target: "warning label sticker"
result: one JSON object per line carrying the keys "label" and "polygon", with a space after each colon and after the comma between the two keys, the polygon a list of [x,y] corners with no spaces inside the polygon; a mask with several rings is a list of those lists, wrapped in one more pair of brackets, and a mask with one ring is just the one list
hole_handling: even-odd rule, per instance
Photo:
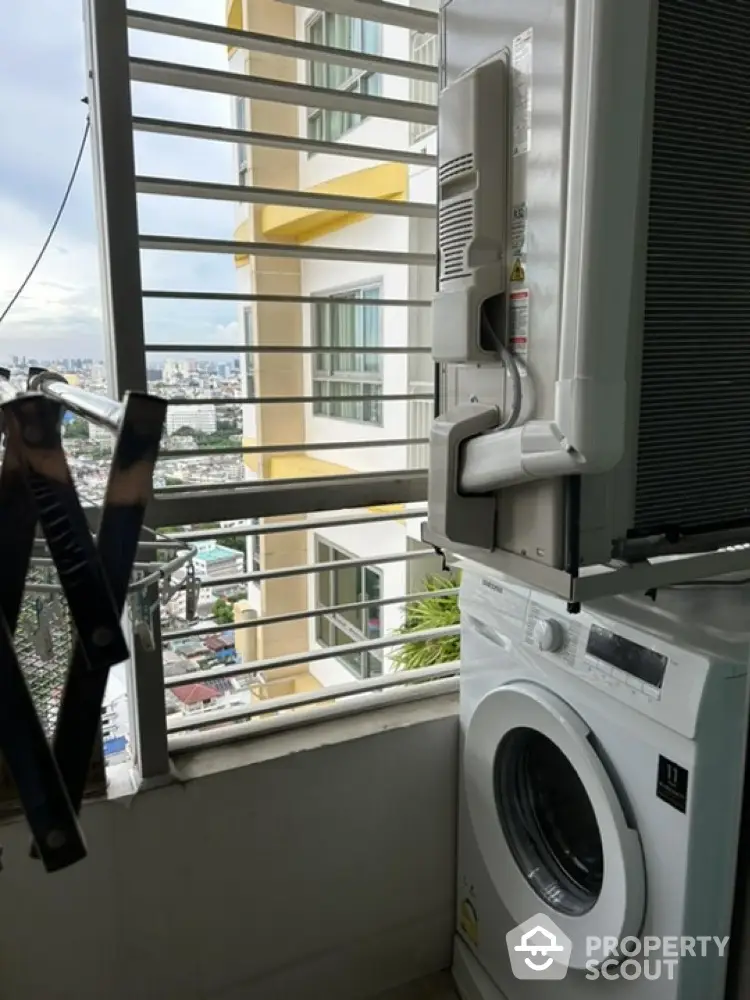
{"label": "warning label sticker", "polygon": [[514,205],[512,210],[511,229],[511,248],[513,256],[520,259],[522,261],[526,261],[527,239],[527,205],[525,201]]}
{"label": "warning label sticker", "polygon": [[512,137],[514,157],[527,154],[531,147],[532,93],[531,75],[532,71],[533,39],[533,29],[529,28],[513,39],[511,61],[512,83]]}
{"label": "warning label sticker", "polygon": [[529,289],[520,289],[510,293],[509,328],[509,348],[517,356],[525,361],[528,356],[529,326]]}
{"label": "warning label sticker", "polygon": [[525,270],[520,259],[516,259],[513,264],[511,271],[510,278],[511,282],[521,282],[525,280]]}

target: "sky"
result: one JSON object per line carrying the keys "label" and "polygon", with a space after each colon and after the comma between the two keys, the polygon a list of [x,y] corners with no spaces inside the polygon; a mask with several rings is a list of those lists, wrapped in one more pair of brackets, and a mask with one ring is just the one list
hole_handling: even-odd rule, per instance
{"label": "sky", "polygon": [[[35,3],[6,3],[0,37],[0,313],[17,289],[45,239],[68,181],[86,122],[86,74],[81,0],[39,0]],[[40,358],[81,357],[103,358],[99,264],[89,142],[73,191],[53,241],[25,292],[0,327],[0,363],[15,354]],[[144,134],[136,135],[136,170],[143,174],[236,183],[235,151],[230,145]],[[145,302],[146,337],[149,342],[233,343],[239,340],[234,303]],[[139,225],[142,233],[230,238],[234,228],[233,204],[139,196]],[[224,291],[236,290],[232,257],[152,252],[142,254],[143,287]],[[137,84],[133,86],[133,113],[218,125],[231,122],[230,97]],[[131,31],[130,54],[222,69],[227,69],[227,48]],[[131,0],[134,8],[222,24],[225,0]]]}

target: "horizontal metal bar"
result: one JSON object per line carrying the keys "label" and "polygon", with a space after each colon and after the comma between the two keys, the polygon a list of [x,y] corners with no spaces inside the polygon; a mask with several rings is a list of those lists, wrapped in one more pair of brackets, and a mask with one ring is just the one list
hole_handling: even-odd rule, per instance
{"label": "horizontal metal bar", "polygon": [[[149,551],[175,551],[183,553],[188,546],[188,543],[181,540],[181,536],[176,533],[169,538],[160,539],[159,541],[139,541],[138,546],[137,555],[140,560],[145,560],[145,553]],[[37,535],[34,541],[34,553],[42,555],[48,551],[46,540],[43,536]],[[395,517],[402,516],[394,514],[389,516]]]}
{"label": "horizontal metal bar", "polygon": [[318,442],[277,445],[228,446],[224,447],[162,450],[159,456],[160,461],[223,455],[259,455],[304,453],[314,451],[329,451],[368,448],[401,447],[429,443],[429,438],[406,438],[398,439],[334,442]]}
{"label": "horizontal metal bar", "polygon": [[[53,558],[46,556],[39,556],[33,555],[30,561],[30,566],[32,569],[37,567],[42,568],[52,567],[57,565]],[[168,565],[165,563],[163,564],[156,560],[149,562],[138,561],[133,563],[132,568],[135,571],[152,571],[159,568],[162,565]]]}
{"label": "horizontal metal bar", "polygon": [[[308,345],[222,344],[171,344],[148,343],[143,346],[146,351],[151,352],[265,354],[309,354],[382,355],[403,355],[430,354],[432,348],[412,346],[398,347],[388,346],[346,347],[324,347]],[[372,373],[363,373],[363,378],[359,381],[366,381],[364,376]]]}
{"label": "horizontal metal bar", "polygon": [[[337,304],[372,308],[373,300],[361,297],[355,298],[322,295],[308,296],[274,295],[256,294],[241,292],[196,292],[172,290],[144,290],[142,294],[144,298],[157,299],[207,301],[229,301],[271,303],[312,304],[330,302]],[[407,307],[428,308],[432,307],[432,300],[379,298],[376,303],[381,307]]]}
{"label": "horizontal metal bar", "polygon": [[291,136],[225,127],[203,125],[192,123],[137,116],[132,119],[134,129],[138,131],[214,141],[220,141],[235,144],[339,156],[428,167],[437,166],[437,156],[405,149],[397,149],[313,139],[302,136]]}
{"label": "horizontal metal bar", "polygon": [[270,188],[247,185],[202,182],[147,176],[136,176],[137,194],[234,202],[272,206],[294,206],[323,211],[348,212],[389,217],[402,217],[426,219],[435,218],[435,205],[424,202],[411,202],[379,198],[333,195],[289,189]]}
{"label": "horizontal metal bar", "polygon": [[424,506],[414,509],[407,509],[384,513],[369,513],[291,522],[254,524],[247,526],[241,525],[222,528],[175,533],[172,537],[181,543],[194,542],[238,535],[249,537],[316,529],[387,522],[425,517],[428,509]]}
{"label": "horizontal metal bar", "polygon": [[421,600],[439,597],[455,596],[459,594],[459,588],[447,588],[438,592],[429,591],[375,600],[368,600],[346,604],[312,609],[302,612],[288,613],[253,619],[246,622],[236,622],[220,625],[210,625],[172,631],[162,634],[162,642],[169,642],[232,631],[242,630],[307,620],[371,608],[414,603]]}
{"label": "horizontal metal bar", "polygon": [[328,247],[306,244],[288,244],[181,237],[147,234],[140,237],[141,250],[159,250],[163,251],[238,255],[305,260],[317,260],[435,267],[435,254],[400,251],[390,251]]}
{"label": "horizontal metal bar", "polygon": [[418,642],[435,641],[455,636],[460,634],[460,625],[455,625],[385,638],[351,643],[258,661],[251,663],[242,663],[177,675],[165,678],[165,688],[173,688],[197,683],[210,683],[211,679],[218,679],[259,673],[329,659],[334,659],[353,652],[373,652]]}
{"label": "horizontal metal bar", "polygon": [[[258,583],[269,580],[276,580],[311,575],[326,571],[331,571],[349,568],[358,568],[383,565],[434,557],[434,552],[430,549],[425,549],[361,558],[309,564],[247,573],[218,576],[202,580],[201,585],[207,589],[245,583]],[[185,590],[184,583],[178,590]],[[315,530],[311,527],[306,530]]]}
{"label": "horizontal metal bar", "polygon": [[298,0],[278,0],[281,2],[315,10],[342,14],[423,33],[438,33],[438,14],[432,11],[381,0],[313,0],[309,3]]}
{"label": "horizontal metal bar", "polygon": [[[149,505],[146,516],[148,525],[153,528],[257,517],[276,517],[404,503],[425,502],[427,498],[427,473],[423,470],[395,470],[388,473],[363,473],[330,477],[303,478],[252,483],[222,484],[221,488],[212,487],[204,490],[187,487],[173,492],[159,491]],[[98,518],[93,510],[90,518],[95,526]]]}
{"label": "horizontal metal bar", "polygon": [[130,58],[131,79],[135,81],[206,92],[226,94],[288,105],[345,111],[361,115],[428,125],[437,125],[437,108],[433,105],[350,93],[332,88],[324,88],[196,67],[187,65],[141,58]]}
{"label": "horizontal metal bar", "polygon": [[[197,495],[205,492],[212,493],[240,490],[257,490],[260,482],[244,479],[237,481],[224,481],[220,484],[212,483],[183,484],[162,487],[156,490],[157,494],[172,496]],[[345,487],[379,478],[380,473],[364,472],[366,473],[349,473],[338,476],[278,479],[263,482],[262,487],[266,491],[271,490],[276,491],[277,487],[297,487],[301,484],[315,485],[324,477],[328,483]],[[415,469],[394,471],[393,475],[410,477],[415,473]],[[348,507],[365,506],[370,507],[374,505],[369,500],[364,504],[349,504]],[[174,524],[196,522],[189,517],[187,521],[176,521],[167,523]],[[223,517],[208,520],[228,520]],[[303,513],[302,509],[295,513]],[[393,501],[399,503],[408,501]]]}
{"label": "horizontal metal bar", "polygon": [[[380,402],[386,402],[420,400],[430,401],[434,399],[434,393],[403,393],[399,394],[361,394],[341,396],[324,395],[286,396],[270,396],[236,397],[225,399],[217,399],[213,397],[203,397],[172,399],[167,400],[170,406],[213,405],[223,405],[232,404],[239,405],[294,404],[324,402],[340,402],[344,400],[348,402],[376,400]],[[356,382],[363,381],[357,377]]]}
{"label": "horizontal metal bar", "polygon": [[456,694],[459,686],[458,675],[446,678],[413,683],[383,691],[365,692],[356,698],[343,698],[330,704],[316,705],[309,708],[301,707],[294,711],[269,718],[260,718],[248,722],[183,733],[168,734],[168,743],[170,754],[177,758],[180,753],[192,752],[198,749],[224,745],[281,732],[287,732],[340,719],[377,711],[398,705]]}
{"label": "horizontal metal bar", "polygon": [[376,677],[334,685],[315,691],[268,699],[260,703],[256,702],[251,707],[233,708],[221,711],[209,711],[187,718],[167,717],[167,726],[170,733],[181,732],[204,728],[208,725],[219,725],[259,717],[277,712],[311,706],[329,701],[398,687],[409,686],[458,676],[459,663],[450,663],[411,671],[400,671]]}
{"label": "horizontal metal bar", "polygon": [[128,14],[128,27],[132,29],[212,43],[285,57],[352,67],[369,72],[375,72],[418,80],[437,81],[437,67],[360,52],[356,50],[313,44],[295,39],[258,33],[140,11],[130,10]]}

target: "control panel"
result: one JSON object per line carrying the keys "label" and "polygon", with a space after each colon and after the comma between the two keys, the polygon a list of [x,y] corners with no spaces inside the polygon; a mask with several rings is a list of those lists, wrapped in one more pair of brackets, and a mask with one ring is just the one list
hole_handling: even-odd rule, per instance
{"label": "control panel", "polygon": [[557,691],[568,692],[566,679],[555,672],[569,675],[689,738],[694,738],[707,687],[731,681],[740,693],[743,678],[747,676],[748,637],[744,631],[738,641],[728,642],[724,619],[716,611],[699,619],[691,592],[671,592],[668,607],[635,598],[614,598],[570,616],[563,601],[482,567],[463,564],[461,587],[462,628],[466,631],[467,668],[484,661],[483,643],[475,640],[480,634],[476,626],[478,621],[503,638],[503,652],[492,652],[493,672],[500,684],[504,675],[538,677]]}
{"label": "control panel", "polygon": [[607,687],[623,684],[633,692],[637,692],[650,699],[659,700],[669,659],[666,655],[595,623],[583,624],[581,618],[557,617],[548,609],[531,600],[526,617],[524,642],[541,652],[551,654],[569,668]]}
{"label": "control panel", "polygon": [[666,655],[652,648],[647,647],[597,624],[592,624],[588,632],[585,653],[586,661],[592,668],[623,682],[637,691],[641,691],[650,698],[659,699],[669,659]]}

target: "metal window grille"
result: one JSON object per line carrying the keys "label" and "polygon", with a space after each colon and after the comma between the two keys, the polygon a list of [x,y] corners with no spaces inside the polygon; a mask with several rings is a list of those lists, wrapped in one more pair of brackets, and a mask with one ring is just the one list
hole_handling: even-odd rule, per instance
{"label": "metal window grille", "polygon": [[[252,0],[242,31],[127,9],[124,0],[87,0],[92,116],[113,392],[149,388],[170,397],[171,427],[188,432],[165,439],[156,498],[149,512],[150,527],[205,545],[195,565],[201,577],[197,619],[187,617],[191,581],[177,578],[149,624],[152,644],[135,643],[130,693],[135,705],[138,766],[147,779],[166,774],[169,753],[210,741],[246,738],[270,715],[283,727],[454,687],[456,661],[409,673],[397,668],[396,653],[407,645],[435,650],[456,640],[456,623],[402,634],[409,610],[432,597],[427,584],[441,564],[418,539],[425,514],[427,423],[415,421],[415,405],[434,406],[426,328],[431,297],[414,291],[434,286],[434,237],[414,239],[415,228],[434,230],[434,156],[410,149],[410,124],[436,125],[435,103],[408,100],[409,80],[436,82],[436,68],[410,58],[410,31],[436,32],[436,15],[395,4],[347,0],[315,0],[317,19],[305,26],[303,7],[275,0]],[[157,176],[141,163],[140,136],[181,143],[186,170],[201,148],[246,149],[248,173],[242,183]],[[208,43],[230,64],[188,65],[138,56],[136,39],[142,31]],[[227,105],[226,123],[193,120],[192,113],[138,106],[142,90],[220,95]],[[200,232],[190,230],[191,207],[211,203]],[[216,287],[217,260],[227,262],[232,278]],[[340,124],[308,128],[314,114]],[[446,580],[443,597],[456,598],[452,582]],[[384,51],[385,36],[395,38],[393,51]],[[221,307],[225,322],[211,319]]]}

